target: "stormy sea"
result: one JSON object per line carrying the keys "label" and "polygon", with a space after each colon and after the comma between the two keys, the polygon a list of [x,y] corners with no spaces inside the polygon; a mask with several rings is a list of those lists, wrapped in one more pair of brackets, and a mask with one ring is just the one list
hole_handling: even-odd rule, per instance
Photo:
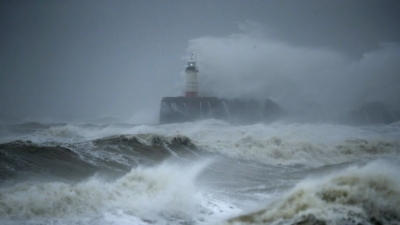
{"label": "stormy sea", "polygon": [[180,224],[184,225],[207,224],[319,224],[363,224],[367,225],[400,224],[400,122],[383,125],[349,126],[345,125],[276,122],[268,124],[234,125],[218,120],[211,119],[202,121],[160,125],[139,125],[116,123],[0,123],[0,224],[58,224],[122,224],[153,225]]}

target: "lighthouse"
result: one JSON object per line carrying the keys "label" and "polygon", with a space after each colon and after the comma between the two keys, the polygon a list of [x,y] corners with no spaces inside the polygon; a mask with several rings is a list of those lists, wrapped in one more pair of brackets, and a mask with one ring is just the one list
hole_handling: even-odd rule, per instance
{"label": "lighthouse", "polygon": [[198,84],[197,75],[199,71],[196,65],[196,57],[192,54],[187,63],[187,66],[185,67],[186,83],[185,95],[176,97],[163,97],[161,101],[160,110],[160,116],[159,120],[160,124],[185,122],[192,121],[196,121],[206,119],[211,119],[227,120],[228,122],[241,123],[253,123],[261,121],[271,121],[277,117],[282,111],[279,105],[268,99],[264,102],[254,101],[256,100],[220,99],[216,97],[206,96],[198,97]]}
{"label": "lighthouse", "polygon": [[196,66],[195,56],[192,54],[188,62],[188,64],[186,68],[185,67],[186,79],[186,89],[185,96],[188,97],[197,97],[198,95],[198,88],[197,73],[199,72]]}

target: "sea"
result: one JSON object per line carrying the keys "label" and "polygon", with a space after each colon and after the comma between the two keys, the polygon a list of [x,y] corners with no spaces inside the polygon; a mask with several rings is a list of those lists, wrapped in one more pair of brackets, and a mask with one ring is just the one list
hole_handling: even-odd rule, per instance
{"label": "sea", "polygon": [[326,225],[330,224],[369,225],[400,224],[400,122],[363,126],[353,126],[324,123],[309,123],[277,122],[266,124],[236,125],[213,119],[201,121],[160,125],[143,125],[124,123],[100,123],[78,122],[48,123],[27,122],[21,123],[0,123],[0,225],[87,225],[129,225],[185,225],[226,224]]}

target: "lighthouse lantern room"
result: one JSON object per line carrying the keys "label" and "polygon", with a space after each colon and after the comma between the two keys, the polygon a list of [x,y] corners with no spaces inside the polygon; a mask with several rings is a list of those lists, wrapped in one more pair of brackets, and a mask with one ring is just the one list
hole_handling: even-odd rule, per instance
{"label": "lighthouse lantern room", "polygon": [[196,66],[195,56],[192,54],[189,61],[188,60],[188,64],[185,70],[186,76],[186,89],[185,96],[188,97],[197,97],[198,95],[198,88],[197,73],[199,72]]}

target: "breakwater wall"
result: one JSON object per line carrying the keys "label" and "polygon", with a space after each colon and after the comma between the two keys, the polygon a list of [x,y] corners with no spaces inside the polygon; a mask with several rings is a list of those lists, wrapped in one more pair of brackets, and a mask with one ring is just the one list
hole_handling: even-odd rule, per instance
{"label": "breakwater wall", "polygon": [[160,113],[160,124],[186,122],[213,118],[227,121],[233,123],[241,124],[246,123],[269,122],[277,118],[282,111],[281,107],[276,103],[269,99],[262,101],[231,99],[222,99],[214,97],[164,97],[161,102]]}

